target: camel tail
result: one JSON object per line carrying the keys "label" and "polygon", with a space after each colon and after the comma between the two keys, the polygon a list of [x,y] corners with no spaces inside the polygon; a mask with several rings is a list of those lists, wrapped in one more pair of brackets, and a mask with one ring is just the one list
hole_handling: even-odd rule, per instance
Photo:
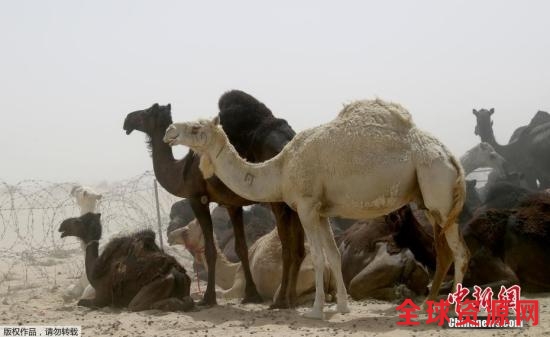
{"label": "camel tail", "polygon": [[449,213],[448,213],[446,222],[442,229],[441,234],[442,236],[450,226],[456,222],[463,208],[466,196],[466,185],[464,171],[461,165],[454,156],[451,155],[451,163],[455,168],[457,172],[457,178],[453,187],[453,202],[452,207]]}

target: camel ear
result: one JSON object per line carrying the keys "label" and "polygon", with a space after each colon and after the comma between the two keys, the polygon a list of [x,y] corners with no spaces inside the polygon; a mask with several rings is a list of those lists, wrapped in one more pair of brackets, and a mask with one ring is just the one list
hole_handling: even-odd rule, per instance
{"label": "camel ear", "polygon": [[219,115],[217,115],[212,119],[212,123],[215,125],[219,125],[220,124],[220,120]]}
{"label": "camel ear", "polygon": [[489,116],[491,116],[494,112],[494,108],[491,108],[489,111]]}
{"label": "camel ear", "polygon": [[475,109],[473,109],[473,114],[476,116],[478,116],[478,111]]}
{"label": "camel ear", "polygon": [[171,104],[169,104],[171,103],[167,104],[166,108],[167,108],[168,111],[171,111]]}
{"label": "camel ear", "polygon": [[199,168],[202,173],[203,177],[206,179],[210,178],[215,175],[214,174],[214,167],[212,162],[209,156],[205,154],[202,154],[200,158],[199,164]]}

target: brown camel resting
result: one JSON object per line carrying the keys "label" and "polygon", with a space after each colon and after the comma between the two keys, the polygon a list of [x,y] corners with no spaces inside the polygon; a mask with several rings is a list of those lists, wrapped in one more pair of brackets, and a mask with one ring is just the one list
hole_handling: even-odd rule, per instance
{"label": "brown camel resting", "polygon": [[365,221],[359,221],[345,231],[339,241],[339,249],[342,257],[342,273],[346,287],[351,297],[356,300],[370,298],[391,301],[426,295],[430,279],[430,275],[424,264],[435,267],[435,252],[433,248],[433,239],[430,235],[431,227],[424,228],[416,219],[411,209],[408,205],[388,215]]}
{"label": "brown camel resting", "polygon": [[468,286],[476,285],[496,286],[514,284],[520,284],[525,291],[532,292],[543,292],[550,291],[550,274],[547,269],[550,262],[550,195],[542,193],[528,195],[515,209],[490,209],[474,218],[464,229],[464,237],[472,254],[470,266],[464,280],[464,284]]}
{"label": "brown camel resting", "polygon": [[118,307],[126,307],[132,311],[155,309],[170,311],[187,311],[193,308],[194,304],[190,296],[190,279],[186,274],[186,270],[173,257],[161,252],[155,242],[155,233],[149,230],[140,231],[133,234],[112,239],[107,243],[102,253],[98,257],[98,248],[102,230],[99,213],[87,213],[81,216],[64,220],[60,226],[61,237],[72,236],[79,238],[86,247],[85,266],[87,278],[95,290],[95,297],[91,299],[80,299],[78,305],[94,308],[109,306]]}

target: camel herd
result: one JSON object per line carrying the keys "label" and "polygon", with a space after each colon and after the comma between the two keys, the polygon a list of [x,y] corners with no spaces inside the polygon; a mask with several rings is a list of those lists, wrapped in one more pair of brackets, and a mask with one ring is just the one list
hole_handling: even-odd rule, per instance
{"label": "camel herd", "polygon": [[[135,129],[146,134],[157,180],[168,192],[185,199],[173,205],[168,233],[169,244],[181,244],[195,257],[196,266],[204,268],[207,287],[198,307],[216,305],[215,285],[219,286],[225,298],[242,298],[242,303],[270,301],[272,308],[291,308],[313,299],[313,307],[305,316],[322,320],[326,298],[336,302],[336,312],[348,313],[348,293],[354,299],[374,298],[391,301],[420,296],[432,300],[452,290],[457,284],[493,286],[519,284],[529,291],[550,291],[550,277],[543,271],[550,259],[550,193],[543,191],[550,187],[550,115],[540,110],[528,125],[518,128],[507,145],[497,144],[492,128],[493,109],[473,110],[477,123],[475,132],[483,141],[458,159],[436,138],[416,127],[409,112],[400,105],[378,99],[359,101],[346,105],[332,121],[296,134],[285,120],[276,118],[264,104],[242,91],[233,90],[223,94],[218,103],[219,113],[214,119],[173,124],[170,105],[157,105],[127,114],[123,127],[128,135]],[[195,306],[189,295],[190,280],[184,268],[157,247],[153,232],[144,231],[111,240],[98,254],[101,226],[94,204],[101,196],[83,187],[72,191],[82,211],[81,217],[64,220],[60,228],[61,235],[80,237],[85,255],[86,276],[91,285],[84,293],[86,282],[82,280],[65,291],[66,299],[80,297],[79,304],[90,307],[112,305],[131,309],[191,310]],[[481,188],[465,177],[479,167],[492,168],[486,185]],[[171,146],[189,146],[189,152],[181,161],[173,157]],[[211,212],[209,206],[212,201],[223,207]],[[260,203],[270,206],[273,215],[265,208]]]}

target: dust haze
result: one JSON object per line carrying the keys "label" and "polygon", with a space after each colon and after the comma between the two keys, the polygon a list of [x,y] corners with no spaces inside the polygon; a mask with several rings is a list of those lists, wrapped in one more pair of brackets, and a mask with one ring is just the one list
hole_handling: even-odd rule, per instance
{"label": "dust haze", "polygon": [[[345,102],[357,99],[378,97],[400,103],[410,111],[416,124],[437,136],[458,156],[480,141],[473,133],[475,122],[472,109],[495,107],[494,124],[497,140],[505,144],[515,128],[528,122],[537,110],[550,110],[550,39],[549,2],[459,1],[322,2],[318,1],[262,3],[247,1],[204,3],[180,1],[103,1],[85,2],[63,1],[19,1],[0,3],[0,108],[1,180],[11,183],[30,178],[54,181],[80,181],[86,183],[117,180],[139,174],[152,167],[141,132],[127,137],[121,129],[126,113],[158,103],[172,103],[174,120],[181,121],[216,115],[218,97],[229,89],[241,89],[260,99],[279,117],[285,118],[298,131],[332,120]],[[180,156],[187,150],[181,147],[176,153]]]}

